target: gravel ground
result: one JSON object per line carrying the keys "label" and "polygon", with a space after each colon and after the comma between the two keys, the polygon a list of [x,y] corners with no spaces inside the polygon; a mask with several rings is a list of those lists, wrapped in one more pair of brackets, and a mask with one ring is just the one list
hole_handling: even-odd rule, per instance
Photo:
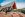
{"label": "gravel ground", "polygon": [[[0,12],[0,17],[12,17],[11,15],[14,15],[14,14],[13,14],[14,12],[8,12],[7,15],[5,15],[5,12]],[[17,15],[17,14],[21,14],[23,17],[25,17],[25,14],[19,12],[15,12],[16,14],[15,15]],[[19,15],[18,16],[19,17]],[[14,17],[15,17],[15,16]],[[16,17],[17,17],[17,16]]]}

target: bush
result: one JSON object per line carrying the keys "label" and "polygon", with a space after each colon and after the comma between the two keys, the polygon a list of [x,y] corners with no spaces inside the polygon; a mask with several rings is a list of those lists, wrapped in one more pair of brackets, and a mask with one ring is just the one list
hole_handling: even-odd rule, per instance
{"label": "bush", "polygon": [[21,12],[25,14],[25,10],[21,10]]}
{"label": "bush", "polygon": [[1,9],[0,11],[1,13]]}
{"label": "bush", "polygon": [[12,10],[15,12],[17,12],[17,10]]}

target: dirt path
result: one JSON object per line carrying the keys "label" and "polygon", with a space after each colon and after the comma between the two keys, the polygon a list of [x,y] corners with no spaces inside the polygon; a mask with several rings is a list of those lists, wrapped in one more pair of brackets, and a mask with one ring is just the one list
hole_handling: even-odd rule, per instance
{"label": "dirt path", "polygon": [[[11,15],[14,15],[14,17],[19,17],[18,13],[15,12],[17,14],[13,14],[14,12],[8,12],[7,15],[5,15],[5,12],[0,12],[0,17],[12,17]],[[22,16],[25,17],[25,14],[23,14],[21,13]],[[16,15],[16,16],[15,15]],[[18,16],[17,15],[18,15]]]}

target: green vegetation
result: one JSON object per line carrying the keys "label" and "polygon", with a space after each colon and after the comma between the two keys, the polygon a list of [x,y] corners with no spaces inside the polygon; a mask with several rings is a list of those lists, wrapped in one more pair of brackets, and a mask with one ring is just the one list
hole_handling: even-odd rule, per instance
{"label": "green vegetation", "polygon": [[17,10],[12,10],[15,12],[17,12]]}
{"label": "green vegetation", "polygon": [[1,13],[1,9],[0,11]]}
{"label": "green vegetation", "polygon": [[25,14],[25,10],[22,9],[21,12]]}

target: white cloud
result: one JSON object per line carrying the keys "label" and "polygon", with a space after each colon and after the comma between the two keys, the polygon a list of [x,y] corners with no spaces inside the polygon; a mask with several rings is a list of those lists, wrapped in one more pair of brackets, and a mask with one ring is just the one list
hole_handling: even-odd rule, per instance
{"label": "white cloud", "polygon": [[18,9],[25,8],[25,3],[17,3],[16,6]]}
{"label": "white cloud", "polygon": [[5,2],[5,0],[2,4],[1,2],[1,6],[3,6],[11,2],[12,1],[8,2]]}
{"label": "white cloud", "polygon": [[2,3],[1,2],[1,6],[3,6],[15,0],[8,0],[10,1],[7,0],[5,1]]}

